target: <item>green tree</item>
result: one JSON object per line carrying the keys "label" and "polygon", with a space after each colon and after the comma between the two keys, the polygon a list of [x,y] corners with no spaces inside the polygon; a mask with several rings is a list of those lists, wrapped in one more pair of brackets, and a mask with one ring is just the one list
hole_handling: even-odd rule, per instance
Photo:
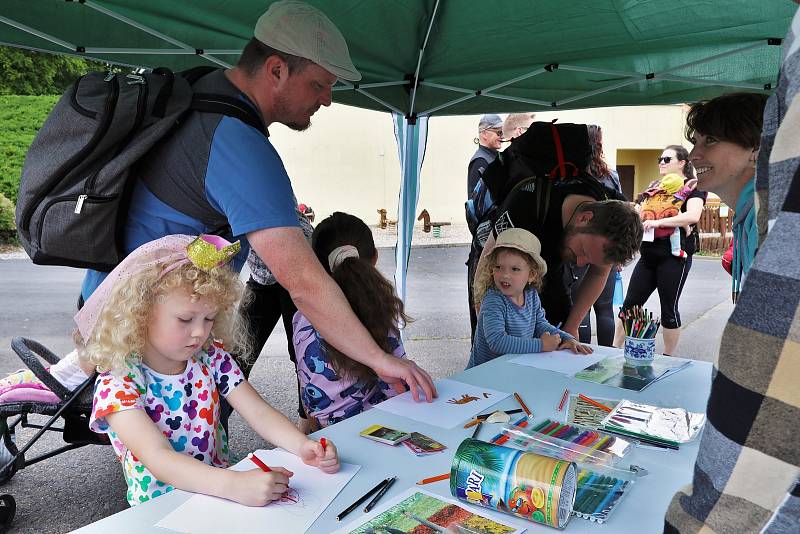
{"label": "green tree", "polygon": [[40,53],[6,46],[0,46],[0,95],[51,95],[60,94],[74,82],[80,76],[91,70],[106,70],[110,67],[106,64],[88,60],[78,57]]}

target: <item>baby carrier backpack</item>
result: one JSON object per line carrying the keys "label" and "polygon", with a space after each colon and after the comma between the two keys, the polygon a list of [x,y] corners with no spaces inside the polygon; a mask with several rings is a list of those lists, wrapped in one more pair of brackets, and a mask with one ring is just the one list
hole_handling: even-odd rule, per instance
{"label": "baby carrier backpack", "polygon": [[[222,114],[237,118],[267,135],[262,121],[256,110],[234,96],[193,92],[192,84],[216,68],[199,67],[176,75],[164,67],[140,74],[94,72],[81,77],[59,100],[35,138],[26,156],[21,178],[16,213],[16,222],[21,243],[35,264],[62,265],[109,271],[124,258],[123,233],[135,177],[135,164],[153,147],[176,129],[187,114],[195,111]],[[188,214],[207,213],[210,206],[186,207],[187,198],[179,198],[166,202]],[[219,221],[201,221],[216,229]]]}

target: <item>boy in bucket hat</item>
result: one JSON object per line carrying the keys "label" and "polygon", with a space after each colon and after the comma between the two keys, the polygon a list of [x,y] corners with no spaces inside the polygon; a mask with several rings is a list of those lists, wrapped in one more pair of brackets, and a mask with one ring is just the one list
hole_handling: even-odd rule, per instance
{"label": "boy in bucket hat", "polygon": [[510,353],[521,354],[547,352],[559,349],[568,349],[578,354],[592,353],[592,348],[580,344],[570,335],[547,322],[537,291],[548,268],[541,256],[541,242],[530,232],[520,228],[511,228],[499,234],[494,248],[483,268],[476,276],[476,299],[482,299],[474,342],[467,369]]}

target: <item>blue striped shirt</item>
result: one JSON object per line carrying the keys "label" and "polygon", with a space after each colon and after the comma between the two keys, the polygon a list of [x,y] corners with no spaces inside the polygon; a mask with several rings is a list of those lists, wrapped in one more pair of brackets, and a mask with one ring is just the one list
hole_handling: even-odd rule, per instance
{"label": "blue striped shirt", "polygon": [[490,288],[482,300],[474,342],[467,369],[482,364],[504,354],[518,354],[537,353],[542,351],[540,336],[544,333],[559,334],[563,339],[574,339],[570,335],[548,323],[537,292],[533,289],[527,289],[524,294],[524,305],[518,306],[496,289]]}

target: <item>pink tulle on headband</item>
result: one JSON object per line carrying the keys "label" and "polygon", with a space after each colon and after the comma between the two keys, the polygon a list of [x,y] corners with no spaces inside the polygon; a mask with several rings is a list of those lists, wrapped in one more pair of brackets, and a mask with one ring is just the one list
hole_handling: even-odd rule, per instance
{"label": "pink tulle on headband", "polygon": [[218,236],[204,234],[200,236],[180,235],[171,235],[150,242],[140,246],[130,254],[111,272],[86,301],[83,307],[74,317],[77,326],[84,343],[89,341],[100,314],[105,306],[112,291],[117,284],[154,265],[161,264],[165,266],[161,276],[182,265],[192,263],[200,269],[206,271],[223,265],[240,251],[240,242],[231,243]]}

